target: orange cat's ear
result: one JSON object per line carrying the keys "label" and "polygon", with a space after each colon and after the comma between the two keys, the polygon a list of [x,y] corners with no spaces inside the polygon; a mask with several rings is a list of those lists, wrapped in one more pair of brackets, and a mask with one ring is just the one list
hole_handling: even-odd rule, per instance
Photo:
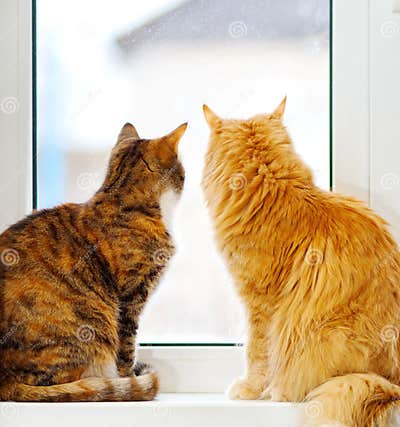
{"label": "orange cat's ear", "polygon": [[119,135],[118,140],[119,141],[130,139],[134,140],[135,139],[140,139],[140,138],[135,128],[132,124],[128,123],[126,123],[122,128]]}
{"label": "orange cat's ear", "polygon": [[210,127],[215,127],[220,120],[220,119],[208,106],[204,104],[203,107],[204,117],[205,115],[206,120]]}
{"label": "orange cat's ear", "polygon": [[281,103],[279,105],[275,110],[272,115],[274,117],[280,119],[282,118],[285,112],[286,106],[287,96],[285,96]]}
{"label": "orange cat's ear", "polygon": [[188,123],[184,123],[163,138],[163,142],[168,144],[175,152],[178,152],[178,146],[179,142],[187,129]]}

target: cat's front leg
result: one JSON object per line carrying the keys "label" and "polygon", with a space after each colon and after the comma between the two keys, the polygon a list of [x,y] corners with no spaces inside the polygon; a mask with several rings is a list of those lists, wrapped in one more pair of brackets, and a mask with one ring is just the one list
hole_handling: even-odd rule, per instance
{"label": "cat's front leg", "polygon": [[249,334],[246,353],[247,361],[247,370],[244,378],[239,378],[233,383],[228,391],[228,395],[231,399],[248,400],[252,400],[268,398],[265,394],[268,384],[268,329],[269,317],[263,313],[262,315],[258,314],[250,315],[249,320]]}
{"label": "cat's front leg", "polygon": [[119,346],[117,362],[118,373],[122,377],[126,377],[134,375],[135,355],[135,343],[137,327],[137,320],[135,314],[132,309],[124,305],[120,308],[119,329]]}

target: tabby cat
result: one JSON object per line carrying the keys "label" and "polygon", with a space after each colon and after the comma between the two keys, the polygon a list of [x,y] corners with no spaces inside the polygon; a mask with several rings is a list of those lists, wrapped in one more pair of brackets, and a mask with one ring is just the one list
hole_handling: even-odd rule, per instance
{"label": "tabby cat", "polygon": [[141,139],[132,125],[127,123],[122,129],[112,153],[104,183],[92,198],[85,204],[68,204],[36,212],[7,229],[0,238],[0,400],[31,401],[103,401],[152,400],[158,391],[158,377],[151,368],[141,363],[134,363],[135,339],[139,316],[175,249],[167,228],[165,214],[170,193],[180,195],[184,184],[184,170],[177,156],[178,143],[187,128],[185,123],[167,136],[152,140]]}
{"label": "tabby cat", "polygon": [[205,105],[204,110],[211,132],[203,179],[203,187],[215,228],[216,239],[248,314],[247,373],[230,387],[229,396],[234,399],[256,399],[271,398],[276,401],[309,401],[305,407],[308,425],[327,425],[330,421],[347,427],[386,426],[392,408],[400,406],[400,347],[399,343],[400,319],[400,255],[398,247],[388,230],[386,222],[363,203],[352,198],[321,190],[314,183],[311,171],[295,152],[291,139],[282,121],[286,98],[272,114],[260,114],[248,120],[222,120]]}

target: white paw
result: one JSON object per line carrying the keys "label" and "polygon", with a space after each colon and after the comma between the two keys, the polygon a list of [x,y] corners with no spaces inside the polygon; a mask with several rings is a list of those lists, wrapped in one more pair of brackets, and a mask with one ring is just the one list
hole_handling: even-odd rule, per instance
{"label": "white paw", "polygon": [[269,386],[268,388],[264,389],[260,397],[260,400],[273,400],[272,397],[272,396]]}
{"label": "white paw", "polygon": [[228,391],[228,397],[233,400],[256,400],[260,399],[263,394],[263,388],[259,384],[255,384],[251,382],[247,379],[239,378],[231,385]]}

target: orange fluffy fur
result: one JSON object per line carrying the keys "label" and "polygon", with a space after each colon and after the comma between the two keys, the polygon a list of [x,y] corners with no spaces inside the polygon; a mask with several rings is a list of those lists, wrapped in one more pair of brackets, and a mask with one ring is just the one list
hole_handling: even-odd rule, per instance
{"label": "orange fluffy fur", "polygon": [[[249,120],[223,120],[204,105],[205,115],[212,131],[204,169],[203,187],[211,216],[215,226],[216,241],[232,275],[248,315],[247,372],[230,387],[229,396],[234,399],[271,398],[276,401],[311,401],[306,405],[307,425],[321,425],[334,420],[344,427],[387,426],[391,410],[400,398],[399,326],[400,327],[400,253],[383,220],[363,203],[352,198],[321,190],[314,184],[311,171],[294,151],[292,141],[282,121],[286,98],[272,114],[257,115]],[[315,405],[318,411],[307,411],[307,405]]]}

